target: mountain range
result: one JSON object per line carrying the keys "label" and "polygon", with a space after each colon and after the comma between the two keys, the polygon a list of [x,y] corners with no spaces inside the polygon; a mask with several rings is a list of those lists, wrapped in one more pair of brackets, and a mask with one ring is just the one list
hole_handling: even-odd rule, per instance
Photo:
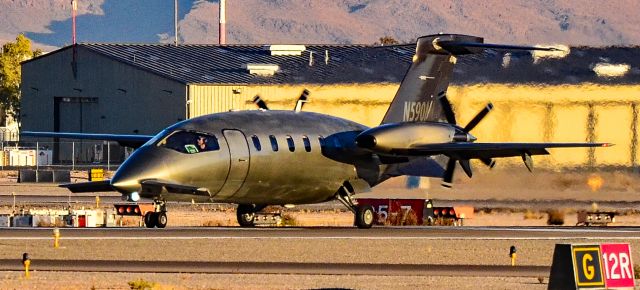
{"label": "mountain range", "polygon": [[[485,37],[486,42],[522,44],[566,44],[576,46],[634,46],[640,44],[640,1],[632,0],[586,1],[536,0],[455,0],[449,1],[427,0],[227,0],[227,44],[301,43],[306,44],[373,44],[383,36],[389,36],[401,42],[413,42],[417,36],[441,32],[469,34]],[[77,37],[80,42],[157,43],[173,43],[174,0],[78,0]],[[20,33],[24,33],[34,41],[36,47],[51,50],[71,44],[71,0],[0,0],[0,42],[12,41]],[[218,36],[218,0],[178,0],[179,43],[216,44]]]}

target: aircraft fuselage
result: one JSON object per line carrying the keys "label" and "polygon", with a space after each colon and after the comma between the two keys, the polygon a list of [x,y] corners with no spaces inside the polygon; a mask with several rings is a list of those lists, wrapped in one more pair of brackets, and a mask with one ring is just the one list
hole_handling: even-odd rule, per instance
{"label": "aircraft fuselage", "polygon": [[[144,197],[152,197],[158,193],[141,191],[140,181],[157,180],[164,182],[190,185],[202,189],[196,194],[178,194],[165,192],[161,195],[168,200],[187,200],[258,204],[294,204],[323,202],[331,199],[346,180],[357,179],[359,175],[369,175],[371,183],[376,183],[379,164],[371,157],[371,153],[357,147],[354,142],[356,136],[368,127],[351,121],[318,113],[283,111],[255,111],[218,113],[187,120],[167,128],[135,152],[120,168],[111,183],[123,193],[138,192]],[[186,139],[190,138],[189,134],[199,134],[216,137],[217,146],[210,150],[199,150],[190,144],[182,145],[197,149],[187,153],[176,146],[162,143],[165,139],[170,141],[175,132],[185,132]],[[341,160],[340,156],[350,156],[345,160]]]}

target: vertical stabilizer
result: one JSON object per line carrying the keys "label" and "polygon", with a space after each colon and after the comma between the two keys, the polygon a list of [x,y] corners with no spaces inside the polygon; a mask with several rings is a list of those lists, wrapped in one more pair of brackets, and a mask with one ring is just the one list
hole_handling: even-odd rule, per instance
{"label": "vertical stabilizer", "polygon": [[425,122],[429,121],[446,122],[447,118],[444,107],[439,99],[445,96],[450,80],[457,55],[481,52],[482,49],[447,45],[451,43],[483,43],[483,39],[479,37],[453,34],[442,34],[426,36],[418,38],[415,54],[410,67],[405,75],[395,96],[388,110],[383,119],[382,124],[404,122]]}

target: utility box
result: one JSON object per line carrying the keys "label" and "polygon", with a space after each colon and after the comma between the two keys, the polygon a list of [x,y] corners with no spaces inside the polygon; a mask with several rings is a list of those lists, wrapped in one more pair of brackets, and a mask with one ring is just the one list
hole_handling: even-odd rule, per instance
{"label": "utility box", "polygon": [[37,171],[33,170],[22,169],[18,171],[18,183],[23,183],[36,182],[36,172]]}
{"label": "utility box", "polygon": [[12,227],[31,227],[32,225],[32,216],[30,215],[17,215],[12,217]]}
{"label": "utility box", "polygon": [[52,171],[53,175],[53,182],[56,183],[66,182],[67,183],[71,181],[70,176],[70,171],[66,170],[54,170]]}
{"label": "utility box", "polygon": [[3,228],[10,227],[11,216],[9,215],[0,215],[0,228]]}
{"label": "utility box", "polygon": [[73,226],[76,227],[96,227],[97,223],[97,211],[95,210],[88,210],[83,209],[79,210],[72,210],[71,215],[75,216]]}

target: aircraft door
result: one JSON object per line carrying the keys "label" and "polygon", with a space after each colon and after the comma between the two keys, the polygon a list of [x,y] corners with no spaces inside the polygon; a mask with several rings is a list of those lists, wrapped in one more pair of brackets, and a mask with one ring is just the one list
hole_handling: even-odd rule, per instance
{"label": "aircraft door", "polygon": [[240,130],[223,130],[223,134],[228,145],[230,160],[230,167],[227,179],[220,192],[215,196],[220,197],[228,197],[232,196],[241,188],[244,183],[248,173],[250,160],[250,153],[246,137]]}

